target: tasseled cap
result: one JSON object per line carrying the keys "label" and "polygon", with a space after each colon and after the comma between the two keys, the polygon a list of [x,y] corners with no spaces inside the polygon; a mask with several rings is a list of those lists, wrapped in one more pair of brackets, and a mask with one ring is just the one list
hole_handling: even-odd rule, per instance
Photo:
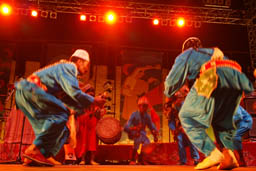
{"label": "tasseled cap", "polygon": [[148,99],[146,99],[148,98],[144,96],[140,98],[139,97],[138,104],[139,105],[144,104],[148,105],[149,103]]}

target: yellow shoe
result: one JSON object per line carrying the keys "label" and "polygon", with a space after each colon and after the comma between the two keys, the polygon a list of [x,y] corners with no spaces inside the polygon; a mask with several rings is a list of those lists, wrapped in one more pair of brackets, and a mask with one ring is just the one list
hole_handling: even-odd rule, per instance
{"label": "yellow shoe", "polygon": [[239,165],[233,152],[229,149],[224,149],[226,150],[223,150],[224,159],[219,165],[217,168],[219,170],[229,170],[234,168],[239,167]]}
{"label": "yellow shoe", "polygon": [[82,161],[78,164],[81,165],[85,165],[85,161]]}
{"label": "yellow shoe", "polygon": [[55,160],[53,157],[50,157],[46,159],[55,165],[61,165],[61,163],[60,162]]}
{"label": "yellow shoe", "polygon": [[29,146],[28,147],[25,151],[25,154],[36,154],[38,150],[36,146],[33,144],[32,144]]}
{"label": "yellow shoe", "polygon": [[224,158],[223,154],[216,148],[215,148],[208,157],[206,157],[203,161],[198,164],[197,165],[194,169],[199,170],[201,170],[206,169],[219,164]]}
{"label": "yellow shoe", "polygon": [[91,160],[90,163],[92,165],[99,165],[99,163],[98,163],[93,160]]}
{"label": "yellow shoe", "polygon": [[27,158],[24,158],[23,165],[24,166],[29,166],[32,162],[33,161]]}

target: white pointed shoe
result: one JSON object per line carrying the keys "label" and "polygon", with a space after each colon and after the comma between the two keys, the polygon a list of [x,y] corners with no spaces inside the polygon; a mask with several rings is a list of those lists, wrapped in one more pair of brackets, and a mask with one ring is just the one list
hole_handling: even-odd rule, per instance
{"label": "white pointed shoe", "polygon": [[199,170],[201,170],[209,168],[219,164],[224,158],[224,155],[216,148],[215,148],[208,157],[206,157],[203,161],[198,164],[197,165],[194,169]]}
{"label": "white pointed shoe", "polygon": [[217,168],[219,170],[229,170],[234,168],[239,167],[239,165],[237,160],[233,152],[231,151],[233,150],[228,149],[224,149],[222,153],[223,153],[224,157],[224,160],[221,162],[220,163]]}

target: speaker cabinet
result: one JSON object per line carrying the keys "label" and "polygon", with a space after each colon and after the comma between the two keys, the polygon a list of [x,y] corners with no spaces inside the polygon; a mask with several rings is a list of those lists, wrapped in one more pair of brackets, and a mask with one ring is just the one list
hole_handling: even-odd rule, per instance
{"label": "speaker cabinet", "polygon": [[256,116],[253,116],[253,123],[252,128],[249,132],[249,137],[251,137],[256,138]]}
{"label": "speaker cabinet", "polygon": [[245,109],[251,114],[253,121],[252,129],[249,132],[249,137],[252,138],[256,138],[256,97],[254,96],[252,97],[250,97],[244,98],[244,101]]}
{"label": "speaker cabinet", "polygon": [[245,108],[247,111],[248,112],[252,115],[256,115],[256,97],[252,97],[254,98],[244,98],[244,102]]}

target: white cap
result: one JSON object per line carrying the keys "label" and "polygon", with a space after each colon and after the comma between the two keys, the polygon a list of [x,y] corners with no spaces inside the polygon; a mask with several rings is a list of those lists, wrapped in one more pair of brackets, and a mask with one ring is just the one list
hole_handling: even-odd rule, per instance
{"label": "white cap", "polygon": [[80,58],[89,62],[90,60],[89,55],[87,51],[82,49],[77,49],[72,55],[71,57],[75,57]]}

